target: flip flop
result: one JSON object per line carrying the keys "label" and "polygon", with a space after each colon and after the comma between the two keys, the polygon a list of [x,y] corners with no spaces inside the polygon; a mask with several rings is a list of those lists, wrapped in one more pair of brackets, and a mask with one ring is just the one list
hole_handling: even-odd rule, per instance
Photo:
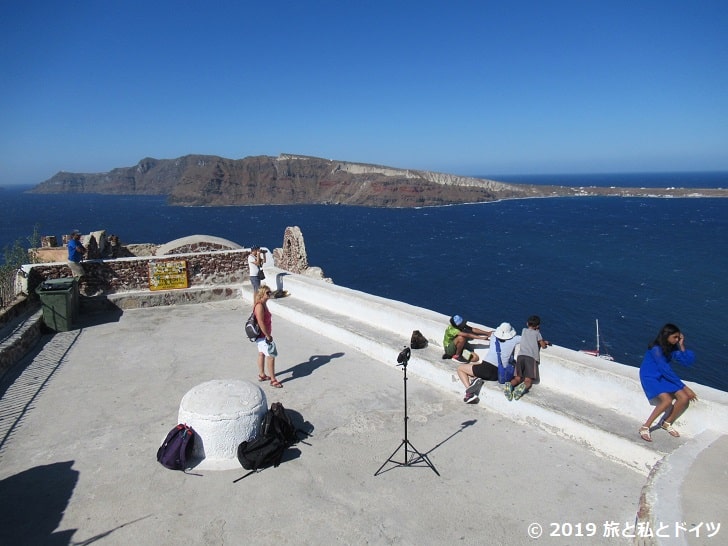
{"label": "flip flop", "polygon": [[639,434],[642,439],[648,442],[652,441],[650,432],[650,428],[646,426],[642,426],[639,430]]}
{"label": "flip flop", "polygon": [[261,382],[267,381],[271,379],[270,377],[264,374],[259,374],[258,377],[258,381]]}
{"label": "flip flop", "polygon": [[275,388],[281,388],[284,386],[277,380],[272,380],[270,383],[271,386]]}

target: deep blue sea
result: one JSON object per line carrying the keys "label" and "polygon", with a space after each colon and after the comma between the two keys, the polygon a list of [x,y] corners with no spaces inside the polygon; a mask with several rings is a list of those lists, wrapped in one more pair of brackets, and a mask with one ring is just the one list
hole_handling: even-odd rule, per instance
{"label": "deep blue sea", "polygon": [[[657,199],[589,197],[511,200],[491,203],[417,209],[381,209],[335,206],[168,207],[164,198],[91,195],[35,195],[23,193],[24,188],[10,187],[0,191],[0,248],[31,235],[37,223],[40,234],[61,236],[76,228],[84,232],[100,229],[119,235],[123,243],[164,243],[186,235],[205,234],[226,238],[248,247],[255,243],[272,248],[281,246],[285,227],[297,225],[303,232],[310,265],[320,266],[337,284],[449,314],[460,313],[470,320],[494,327],[507,320],[520,330],[531,313],[541,315],[543,336],[555,344],[579,350],[595,346],[595,319],[599,319],[603,347],[621,363],[638,367],[647,345],[665,322],[675,322],[684,332],[687,344],[699,356],[693,368],[674,367],[682,378],[728,391],[728,330],[723,323],[728,307],[728,199]],[[486,176],[509,182],[632,187],[728,187],[728,173]]]}

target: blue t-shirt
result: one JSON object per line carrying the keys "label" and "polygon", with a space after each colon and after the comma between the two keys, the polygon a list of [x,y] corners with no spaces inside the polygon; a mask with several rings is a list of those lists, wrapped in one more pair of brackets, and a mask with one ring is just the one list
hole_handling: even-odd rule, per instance
{"label": "blue t-shirt", "polygon": [[83,246],[80,242],[75,239],[71,239],[67,244],[68,252],[68,257],[69,261],[79,262],[83,259],[83,254],[81,250]]}

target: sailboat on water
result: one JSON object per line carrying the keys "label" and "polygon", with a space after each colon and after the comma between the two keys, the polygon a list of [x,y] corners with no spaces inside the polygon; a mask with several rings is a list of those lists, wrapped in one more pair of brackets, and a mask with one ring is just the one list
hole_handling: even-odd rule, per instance
{"label": "sailboat on water", "polygon": [[594,356],[600,358],[611,361],[615,359],[607,353],[600,353],[600,341],[599,326],[598,319],[595,319],[596,325],[596,349],[592,350],[581,350],[580,352]]}

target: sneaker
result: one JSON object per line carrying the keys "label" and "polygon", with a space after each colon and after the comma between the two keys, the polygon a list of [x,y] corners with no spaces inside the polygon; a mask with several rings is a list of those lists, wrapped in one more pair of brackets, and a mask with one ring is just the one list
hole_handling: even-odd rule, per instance
{"label": "sneaker", "polygon": [[469,361],[462,356],[454,355],[450,358],[454,361],[460,363],[466,363]]}
{"label": "sneaker", "polygon": [[518,400],[524,395],[526,391],[526,387],[525,383],[520,383],[513,391],[513,398],[514,400]]}
{"label": "sneaker", "polygon": [[513,388],[511,384],[510,383],[506,383],[504,389],[504,394],[505,396],[508,401],[512,401],[513,399]]}
{"label": "sneaker", "polygon": [[466,394],[463,400],[466,403],[470,404],[477,403],[479,400],[479,396],[474,393],[473,392],[469,393],[466,392]]}
{"label": "sneaker", "polygon": [[466,390],[466,394],[475,393],[477,393],[478,389],[482,386],[483,382],[484,381],[480,378],[475,378],[471,384]]}

